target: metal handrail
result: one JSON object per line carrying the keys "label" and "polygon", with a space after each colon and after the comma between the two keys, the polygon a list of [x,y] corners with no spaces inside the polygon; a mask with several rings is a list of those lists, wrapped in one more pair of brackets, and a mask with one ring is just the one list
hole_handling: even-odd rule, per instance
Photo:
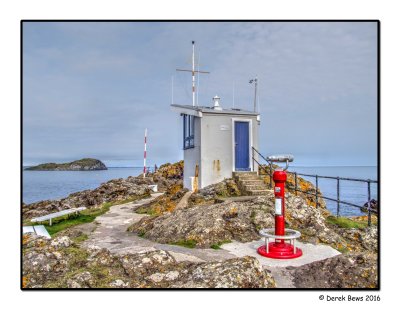
{"label": "metal handrail", "polygon": [[[316,204],[317,209],[318,207],[318,198],[320,198],[332,201],[337,202],[337,211],[336,216],[339,217],[340,211],[340,204],[356,207],[360,209],[365,209],[368,213],[368,226],[371,226],[371,213],[377,214],[380,212],[371,208],[371,189],[370,187],[371,183],[379,184],[377,180],[341,177],[325,176],[317,175],[300,173],[294,172],[286,172],[294,175],[295,181],[295,185],[294,187],[286,183],[287,188],[290,189],[295,190],[295,195],[299,192],[309,195],[315,196]],[[345,201],[340,200],[340,180],[346,181],[350,181],[365,182],[369,185],[367,187],[368,193],[368,204],[367,208],[356,204]],[[318,193],[318,178],[333,179],[337,180],[337,198],[328,197]],[[254,171],[254,161],[265,171],[270,178],[270,188],[272,188],[272,163],[265,158],[258,150],[252,147],[252,151],[253,169]],[[298,184],[297,177],[298,176],[315,177],[315,192],[310,193],[306,191],[300,190],[297,185]],[[254,156],[254,151],[263,159],[269,164],[269,170],[257,160]]]}
{"label": "metal handrail", "polygon": [[[378,181],[377,180],[363,179],[352,178],[338,177],[342,180],[352,181],[365,182],[378,183]],[[336,179],[337,179],[337,177],[331,176],[325,176],[309,174],[297,173],[298,175],[302,176],[313,177],[318,176],[318,178]],[[293,173],[295,172],[291,172],[289,173]]]}

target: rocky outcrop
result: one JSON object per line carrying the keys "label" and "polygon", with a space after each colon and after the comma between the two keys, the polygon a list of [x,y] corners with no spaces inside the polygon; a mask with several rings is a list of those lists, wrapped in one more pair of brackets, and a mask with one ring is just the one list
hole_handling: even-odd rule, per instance
{"label": "rocky outcrop", "polygon": [[361,209],[361,211],[366,212],[368,212],[368,209],[372,210],[375,213],[379,212],[378,211],[378,201],[374,199],[373,199],[369,201],[371,202],[366,202]]}
{"label": "rocky outcrop", "polygon": [[347,244],[345,251],[371,251],[377,253],[378,251],[378,230],[377,226],[373,225],[371,227],[367,227],[362,229],[352,228],[350,229],[340,228],[334,230],[345,239]]}
{"label": "rocky outcrop", "polygon": [[275,288],[275,282],[268,272],[264,271],[258,261],[251,257],[237,258],[219,262],[192,263],[188,262],[177,262],[168,252],[159,250],[134,254],[127,254],[120,256],[111,254],[108,250],[95,247],[83,249],[66,236],[51,241],[37,236],[25,236],[23,247],[23,284],[25,288],[170,288]]}
{"label": "rocky outcrop", "polygon": [[377,255],[370,253],[358,253],[356,254],[350,254],[340,255],[320,261],[315,262],[298,267],[292,271],[292,275],[294,278],[294,283],[297,288],[316,288],[320,289],[329,288],[374,288],[378,287]]}
{"label": "rocky outcrop", "polygon": [[150,190],[146,182],[137,177],[129,177],[126,179],[115,179],[102,184],[97,188],[93,190],[87,190],[71,194],[67,197],[59,200],[47,200],[35,203],[27,204],[22,207],[23,219],[28,219],[67,209],[78,207],[94,208],[99,207],[105,203],[110,203],[149,196]]}
{"label": "rocky outcrop", "polygon": [[[297,176],[297,191],[296,188],[296,181],[294,173],[288,171],[287,176],[287,181],[286,188],[287,192],[294,193],[304,198],[309,206],[319,208],[326,209],[326,205],[325,201],[321,198],[316,199],[316,193],[318,193],[318,196],[322,196],[320,189],[316,190],[316,187],[310,182],[299,176]],[[267,186],[272,188],[274,185],[272,178],[272,176],[270,177],[278,166],[272,163],[271,169],[269,165],[259,165],[259,174],[266,184]]]}
{"label": "rocky outcrop", "polygon": [[67,163],[46,163],[26,168],[25,170],[32,171],[83,171],[104,170],[108,170],[104,163],[99,160],[90,158],[82,159]]}
{"label": "rocky outcrop", "polygon": [[150,215],[155,216],[174,211],[179,202],[184,195],[188,190],[184,188],[182,188],[182,184],[173,184],[168,187],[165,193],[149,203],[142,206],[136,208],[135,212],[141,214],[146,214]]}
{"label": "rocky outcrop", "polygon": [[22,211],[24,220],[71,208],[79,207],[83,206],[89,208],[98,207],[105,203],[113,203],[121,201],[139,198],[148,196],[151,192],[147,186],[151,184],[157,184],[159,191],[165,191],[169,188],[178,187],[182,188],[183,161],[175,163],[162,165],[155,173],[149,173],[144,179],[142,175],[135,177],[131,176],[125,179],[114,179],[102,184],[97,189],[81,191],[71,194],[67,197],[59,200],[47,200],[29,204],[23,204]]}
{"label": "rocky outcrop", "polygon": [[230,179],[225,179],[219,183],[213,184],[203,188],[192,194],[189,200],[189,206],[200,205],[208,205],[220,202],[220,199],[226,197],[240,196],[241,193],[235,181],[229,178]]}
{"label": "rocky outcrop", "polygon": [[160,191],[166,191],[170,186],[177,185],[181,185],[182,187],[183,181],[183,174],[184,164],[183,160],[172,164],[168,163],[164,164],[159,167],[156,172],[152,173],[148,173],[146,177],[151,179],[155,183],[157,184]]}
{"label": "rocky outcrop", "polygon": [[[214,244],[232,240],[246,242],[259,239],[259,229],[274,227],[274,195],[272,191],[266,195],[257,197],[251,200],[243,201],[229,201],[217,204],[201,205],[193,205],[189,208],[175,210],[174,212],[154,217],[145,217],[130,227],[129,230],[139,234],[146,238],[162,243],[192,242],[198,247],[209,247]],[[337,247],[347,247],[347,241],[328,226],[320,209],[309,207],[306,201],[301,197],[288,193],[286,197],[286,222],[288,227],[300,230],[303,235],[301,240],[316,243],[322,242]]]}

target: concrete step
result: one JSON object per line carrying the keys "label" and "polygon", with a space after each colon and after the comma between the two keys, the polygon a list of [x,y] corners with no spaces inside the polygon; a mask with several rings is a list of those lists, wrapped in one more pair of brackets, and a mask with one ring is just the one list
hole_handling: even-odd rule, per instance
{"label": "concrete step", "polygon": [[268,190],[266,185],[262,179],[257,175],[257,172],[233,172],[233,177],[238,185],[243,194],[248,194],[246,195],[253,196],[265,195],[271,190]]}
{"label": "concrete step", "polygon": [[263,180],[257,179],[249,179],[245,180],[240,180],[240,183],[243,185],[265,185],[265,182]]}
{"label": "concrete step", "polygon": [[241,172],[233,172],[233,176],[235,177],[246,176],[255,176],[253,175],[257,176],[257,172],[253,171],[255,172],[249,171],[245,171]]}
{"label": "concrete step", "polygon": [[247,191],[261,190],[265,190],[267,188],[266,185],[245,185],[243,186],[246,192]]}
{"label": "concrete step", "polygon": [[239,175],[235,177],[238,179],[259,179],[258,175],[254,174],[256,175]]}
{"label": "concrete step", "polygon": [[236,179],[238,181],[248,181],[255,180],[259,180],[261,179],[257,177],[259,176],[255,176],[251,175],[253,176],[237,176],[233,179]]}
{"label": "concrete step", "polygon": [[247,191],[247,194],[253,196],[267,195],[271,190],[263,189],[265,190],[255,190]]}

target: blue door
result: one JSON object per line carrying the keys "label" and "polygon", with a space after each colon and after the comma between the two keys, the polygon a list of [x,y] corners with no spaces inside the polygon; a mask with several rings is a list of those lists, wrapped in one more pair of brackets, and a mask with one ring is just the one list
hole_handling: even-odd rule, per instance
{"label": "blue door", "polygon": [[249,145],[249,122],[236,121],[235,124],[235,171],[250,171]]}

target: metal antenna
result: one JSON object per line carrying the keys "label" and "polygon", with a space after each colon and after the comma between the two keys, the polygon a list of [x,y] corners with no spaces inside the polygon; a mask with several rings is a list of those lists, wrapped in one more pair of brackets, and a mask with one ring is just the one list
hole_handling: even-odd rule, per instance
{"label": "metal antenna", "polygon": [[[199,74],[197,81],[197,87],[196,100],[196,104],[198,107],[199,99],[199,86],[200,80],[200,76]],[[198,67],[197,69],[199,72],[200,68],[200,54],[199,52],[198,59]]]}
{"label": "metal antenna", "polygon": [[195,84],[196,86],[195,77],[195,73],[209,73],[211,72],[195,70],[195,41],[192,41],[192,68],[191,70],[181,69],[175,69],[178,71],[192,72],[192,105],[195,106],[196,104],[196,91]]}
{"label": "metal antenna", "polygon": [[255,85],[254,103],[254,112],[256,112],[257,95],[257,88],[258,82],[257,75],[255,78],[250,80],[249,82],[250,84],[254,83]]}

